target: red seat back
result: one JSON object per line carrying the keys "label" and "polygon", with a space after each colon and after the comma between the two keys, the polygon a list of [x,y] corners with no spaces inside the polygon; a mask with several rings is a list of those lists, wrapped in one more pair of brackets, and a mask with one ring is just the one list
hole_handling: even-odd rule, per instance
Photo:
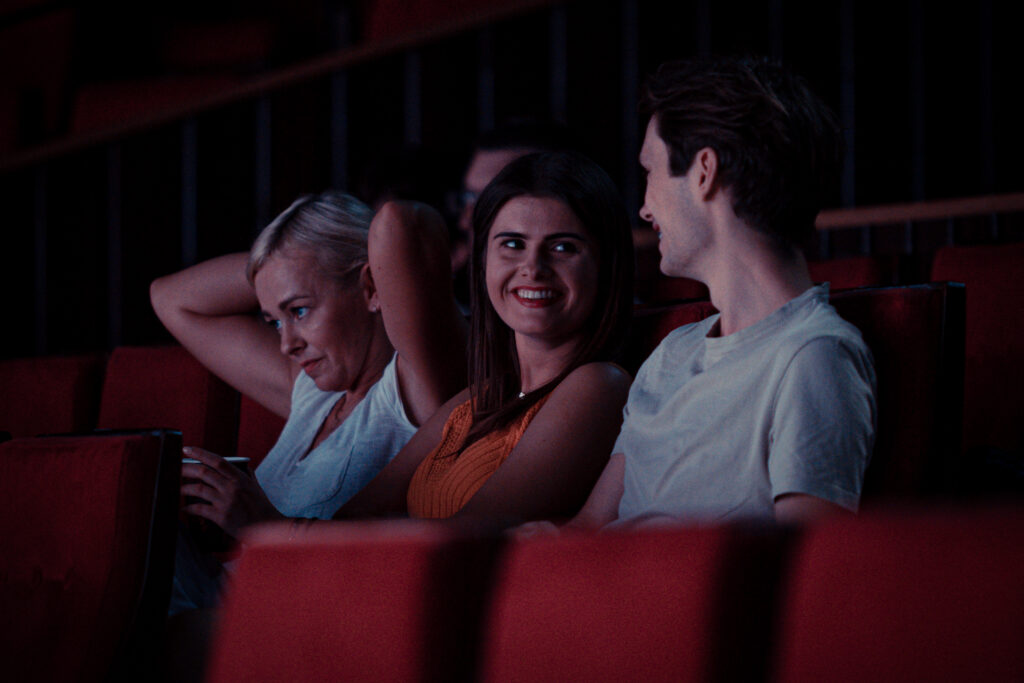
{"label": "red seat back", "polygon": [[808,267],[812,280],[817,283],[829,282],[831,290],[892,285],[897,281],[898,264],[896,257],[874,256],[858,256],[843,258],[808,262]]}
{"label": "red seat back", "polygon": [[0,430],[9,432],[14,438],[48,433],[84,432],[95,428],[99,407],[104,361],[98,354],[72,357],[45,357],[5,360],[0,362]]}
{"label": "red seat back", "polygon": [[0,574],[0,652],[6,681],[100,681],[113,671],[140,681],[139,667],[154,654],[153,635],[158,632],[166,615],[173,565],[180,465],[180,435],[158,432],[141,434],[17,439],[0,444]]}
{"label": "red seat back", "polygon": [[103,390],[98,425],[100,429],[144,429],[158,427],[172,428],[181,431],[184,444],[198,446],[224,456],[234,455],[238,420],[238,393],[211,373],[183,348],[175,347],[117,347],[109,358]]}
{"label": "red seat back", "polygon": [[261,680],[329,681],[352,680],[380,681],[467,680],[475,651],[478,613],[489,574],[492,543],[472,543],[448,527],[420,522],[319,522],[299,538],[293,538],[290,524],[269,524],[248,535],[235,579],[225,599],[223,617],[210,664],[208,681],[215,683]]}
{"label": "red seat back", "polygon": [[514,543],[500,569],[487,627],[481,676],[482,681],[670,681],[749,680],[762,672],[769,635],[771,596],[777,578],[779,537],[749,534],[738,527],[725,526],[533,539]]}
{"label": "red seat back", "polygon": [[992,246],[946,247],[936,252],[931,275],[933,280],[947,280],[965,283],[967,290],[965,386],[964,393],[964,444],[968,449],[989,446],[1012,452],[1024,452],[1024,317],[1024,243]]}
{"label": "red seat back", "polygon": [[790,573],[779,635],[780,649],[776,680],[782,683],[893,681],[1024,681],[1024,516],[1024,509],[1019,506],[982,511],[871,515],[858,519],[837,519],[809,528],[797,551]]}
{"label": "red seat back", "polygon": [[956,485],[960,464],[958,444],[962,395],[964,300],[962,287],[943,283],[901,287],[873,288],[837,292],[830,300],[841,316],[859,328],[874,357],[877,380],[877,404],[878,418],[874,453],[866,474],[864,497],[901,496],[947,491]]}
{"label": "red seat back", "polygon": [[285,423],[284,419],[242,394],[239,411],[239,428],[237,440],[237,455],[250,458],[250,466],[253,471],[276,443]]}

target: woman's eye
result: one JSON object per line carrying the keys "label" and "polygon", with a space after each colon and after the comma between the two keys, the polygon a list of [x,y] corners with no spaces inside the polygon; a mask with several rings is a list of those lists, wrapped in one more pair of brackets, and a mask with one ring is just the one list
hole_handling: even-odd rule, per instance
{"label": "woman's eye", "polygon": [[508,238],[501,241],[500,244],[503,247],[511,249],[519,249],[523,248],[523,241],[519,239]]}
{"label": "woman's eye", "polygon": [[558,242],[553,245],[553,251],[560,253],[577,253],[580,251],[578,245],[572,242]]}
{"label": "woman's eye", "polygon": [[279,332],[282,326],[280,321],[275,319],[265,319],[264,322],[275,330]]}
{"label": "woman's eye", "polygon": [[299,306],[292,309],[293,316],[297,319],[304,318],[307,314],[309,310],[308,307],[303,306]]}

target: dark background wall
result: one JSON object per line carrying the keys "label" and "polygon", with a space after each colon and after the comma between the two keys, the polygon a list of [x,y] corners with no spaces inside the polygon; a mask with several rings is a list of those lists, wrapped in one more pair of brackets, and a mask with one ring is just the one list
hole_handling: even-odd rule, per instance
{"label": "dark background wall", "polygon": [[[464,18],[409,0],[427,14],[390,12],[386,2],[213,3],[100,3],[78,5],[7,0],[0,13],[0,110],[6,109],[0,146],[0,196],[4,242],[0,280],[10,300],[0,356],[64,353],[169,340],[148,307],[147,282],[186,264],[247,246],[257,230],[299,194],[334,186],[356,190],[372,168],[396,169],[404,158],[437,187],[454,189],[476,133],[511,117],[548,117],[567,122],[588,150],[617,179],[632,210],[642,193],[635,160],[643,126],[634,109],[641,78],[664,60],[703,54],[757,53],[777,56],[802,75],[842,115],[850,153],[834,206],[853,206],[1019,191],[1024,185],[1022,131],[1012,105],[1022,65],[1010,3],[991,0],[957,6],[912,0],[883,3],[770,0],[766,2],[615,0],[512,3],[464,1],[466,15],[511,5],[534,5],[513,14],[403,45],[388,42],[432,28],[416,17],[435,16],[438,27]],[[184,116],[110,136],[102,132],[186,103],[215,96],[322,57],[379,45],[337,69],[313,70]],[[985,227],[958,232],[958,240],[1017,239],[1013,221],[1000,232]],[[836,237],[832,251],[864,249],[864,239]],[[62,147],[60,141],[90,138],[96,141]],[[882,239],[867,248],[886,248]]]}

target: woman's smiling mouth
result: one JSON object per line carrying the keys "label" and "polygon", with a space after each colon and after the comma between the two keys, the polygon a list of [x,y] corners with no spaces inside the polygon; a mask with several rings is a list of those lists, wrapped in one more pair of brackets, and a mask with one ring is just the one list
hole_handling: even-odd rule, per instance
{"label": "woman's smiling mouth", "polygon": [[548,288],[526,287],[517,287],[512,290],[512,292],[518,302],[523,305],[529,307],[542,307],[552,304],[559,294],[555,290]]}

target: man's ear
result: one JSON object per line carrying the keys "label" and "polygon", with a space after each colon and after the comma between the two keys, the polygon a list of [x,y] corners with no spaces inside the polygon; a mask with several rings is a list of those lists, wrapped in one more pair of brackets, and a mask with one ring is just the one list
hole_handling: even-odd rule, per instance
{"label": "man's ear", "polygon": [[375,284],[369,264],[368,263],[363,265],[360,271],[359,282],[363,297],[368,310],[372,313],[376,313],[380,311],[380,303]]}
{"label": "man's ear", "polygon": [[707,200],[712,198],[717,187],[717,153],[710,147],[705,147],[696,152],[690,171],[696,171],[695,178],[698,194],[703,199]]}

